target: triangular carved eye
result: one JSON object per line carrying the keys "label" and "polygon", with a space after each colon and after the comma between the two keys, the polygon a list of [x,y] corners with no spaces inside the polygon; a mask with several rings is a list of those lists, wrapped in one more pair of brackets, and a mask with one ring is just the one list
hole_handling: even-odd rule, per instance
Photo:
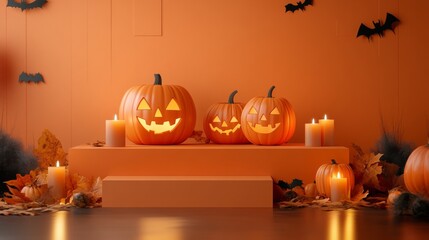
{"label": "triangular carved eye", "polygon": [[171,99],[171,100],[168,105],[167,104],[166,110],[169,110],[180,111],[180,109],[177,103],[174,99]]}
{"label": "triangular carved eye", "polygon": [[232,117],[231,122],[230,120],[231,123],[238,122],[237,118],[236,117]]}
{"label": "triangular carved eye", "polygon": [[275,115],[279,115],[280,114],[278,109],[279,108],[275,107],[270,114]]}
{"label": "triangular carved eye", "polygon": [[258,114],[255,108],[253,106],[249,112],[249,114]]}
{"label": "triangular carved eye", "polygon": [[137,109],[140,110],[149,110],[151,109],[148,103],[145,99],[146,98],[142,98],[142,100],[141,100]]}
{"label": "triangular carved eye", "polygon": [[213,122],[218,122],[216,123],[220,122],[220,119],[217,115],[213,120]]}

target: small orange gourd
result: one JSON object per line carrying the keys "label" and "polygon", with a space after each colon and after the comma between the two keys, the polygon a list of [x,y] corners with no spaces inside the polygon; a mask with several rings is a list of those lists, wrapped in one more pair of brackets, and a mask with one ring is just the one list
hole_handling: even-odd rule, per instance
{"label": "small orange gourd", "polygon": [[348,179],[347,188],[350,193],[353,189],[355,182],[354,174],[352,169],[348,164],[344,164],[338,163],[333,159],[332,159],[330,164],[324,164],[317,169],[316,178],[316,183],[317,191],[321,194],[326,195],[324,196],[330,197],[331,193],[331,187],[330,189],[331,180],[332,176],[340,173],[341,177]]}
{"label": "small orange gourd", "polygon": [[420,146],[413,151],[408,158],[404,170],[404,180],[406,187],[410,192],[424,197],[429,198],[429,139],[427,145]]}
{"label": "small orange gourd", "polygon": [[312,183],[310,183],[306,185],[304,189],[305,191],[305,196],[312,197],[316,197],[318,195],[317,186],[316,188],[316,183],[314,182]]}
{"label": "small orange gourd", "polygon": [[42,188],[34,185],[25,185],[21,190],[21,194],[22,192],[25,196],[26,197],[33,201],[37,201],[43,194],[44,192]]}

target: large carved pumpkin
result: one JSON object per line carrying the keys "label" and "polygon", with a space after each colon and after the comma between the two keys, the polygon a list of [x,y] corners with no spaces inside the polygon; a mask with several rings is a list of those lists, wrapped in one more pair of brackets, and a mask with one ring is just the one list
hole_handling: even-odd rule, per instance
{"label": "large carved pumpkin", "polygon": [[128,139],[137,144],[178,144],[190,137],[194,129],[196,121],[196,112],[194,103],[191,96],[185,88],[175,85],[162,85],[162,80],[160,74],[155,74],[155,81],[153,85],[143,85],[130,88],[123,97],[119,110],[119,115],[121,119],[125,120],[126,134]]}
{"label": "large carved pumpkin", "polygon": [[408,158],[404,170],[404,180],[406,188],[412,193],[429,198],[429,140],[427,145],[420,146],[413,151]]}
{"label": "large carved pumpkin", "polygon": [[273,85],[268,92],[268,97],[256,97],[251,99],[245,106],[242,113],[241,122],[243,132],[247,139],[254,144],[263,145],[279,145],[288,141],[294,134],[296,123],[296,119],[294,111],[290,103],[284,98],[276,98],[271,95],[275,87]]}
{"label": "large carved pumpkin", "polygon": [[238,91],[236,90],[230,95],[227,103],[221,103],[213,104],[209,109],[204,120],[203,124],[203,128],[206,135],[210,140],[216,143],[223,144],[236,144],[247,143],[249,142],[242,132],[241,127],[241,117],[242,111],[244,104],[234,102],[234,97]]}

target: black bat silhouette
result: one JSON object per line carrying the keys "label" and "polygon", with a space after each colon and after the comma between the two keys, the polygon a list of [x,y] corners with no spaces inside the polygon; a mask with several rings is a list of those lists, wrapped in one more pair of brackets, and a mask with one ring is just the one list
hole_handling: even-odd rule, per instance
{"label": "black bat silhouette", "polygon": [[291,11],[293,13],[297,10],[299,10],[304,11],[306,6],[311,5],[312,5],[313,1],[314,0],[304,0],[304,2],[299,1],[299,2],[295,3],[297,4],[295,5],[291,3],[285,5],[285,12]]}
{"label": "black bat silhouette", "polygon": [[368,38],[369,40],[372,35],[377,34],[381,37],[383,37],[385,29],[386,30],[390,30],[394,32],[395,23],[399,22],[399,19],[397,18],[393,15],[389,13],[387,13],[385,22],[382,24],[381,20],[378,20],[378,22],[373,22],[374,28],[370,28],[363,24],[361,24],[358,30],[357,36],[356,37],[362,36],[362,35]]}
{"label": "black bat silhouette", "polygon": [[24,72],[22,72],[19,76],[19,82],[29,83],[33,82],[37,84],[41,82],[44,82],[44,78],[43,77],[40,73],[32,74],[28,74]]}
{"label": "black bat silhouette", "polygon": [[30,3],[27,3],[27,0],[20,0],[20,2],[16,2],[15,0],[8,0],[7,5],[9,7],[14,7],[19,8],[23,11],[27,9],[40,8],[48,1],[46,0],[36,0]]}

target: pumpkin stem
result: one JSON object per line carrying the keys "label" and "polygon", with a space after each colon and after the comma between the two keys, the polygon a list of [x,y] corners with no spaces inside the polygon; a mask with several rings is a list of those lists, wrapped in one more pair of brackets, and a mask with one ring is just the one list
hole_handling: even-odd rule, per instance
{"label": "pumpkin stem", "polygon": [[154,74],[155,82],[154,80],[154,85],[162,85],[162,80],[161,75],[157,73],[158,74]]}
{"label": "pumpkin stem", "polygon": [[336,160],[335,159],[331,159],[331,163],[333,164],[337,164]]}
{"label": "pumpkin stem", "polygon": [[228,104],[234,104],[234,96],[239,92],[236,90],[234,91],[230,94],[228,101]]}
{"label": "pumpkin stem", "polygon": [[268,92],[268,96],[266,97],[271,98],[273,97],[272,94],[273,91],[275,87],[274,85],[272,86],[271,87]]}

